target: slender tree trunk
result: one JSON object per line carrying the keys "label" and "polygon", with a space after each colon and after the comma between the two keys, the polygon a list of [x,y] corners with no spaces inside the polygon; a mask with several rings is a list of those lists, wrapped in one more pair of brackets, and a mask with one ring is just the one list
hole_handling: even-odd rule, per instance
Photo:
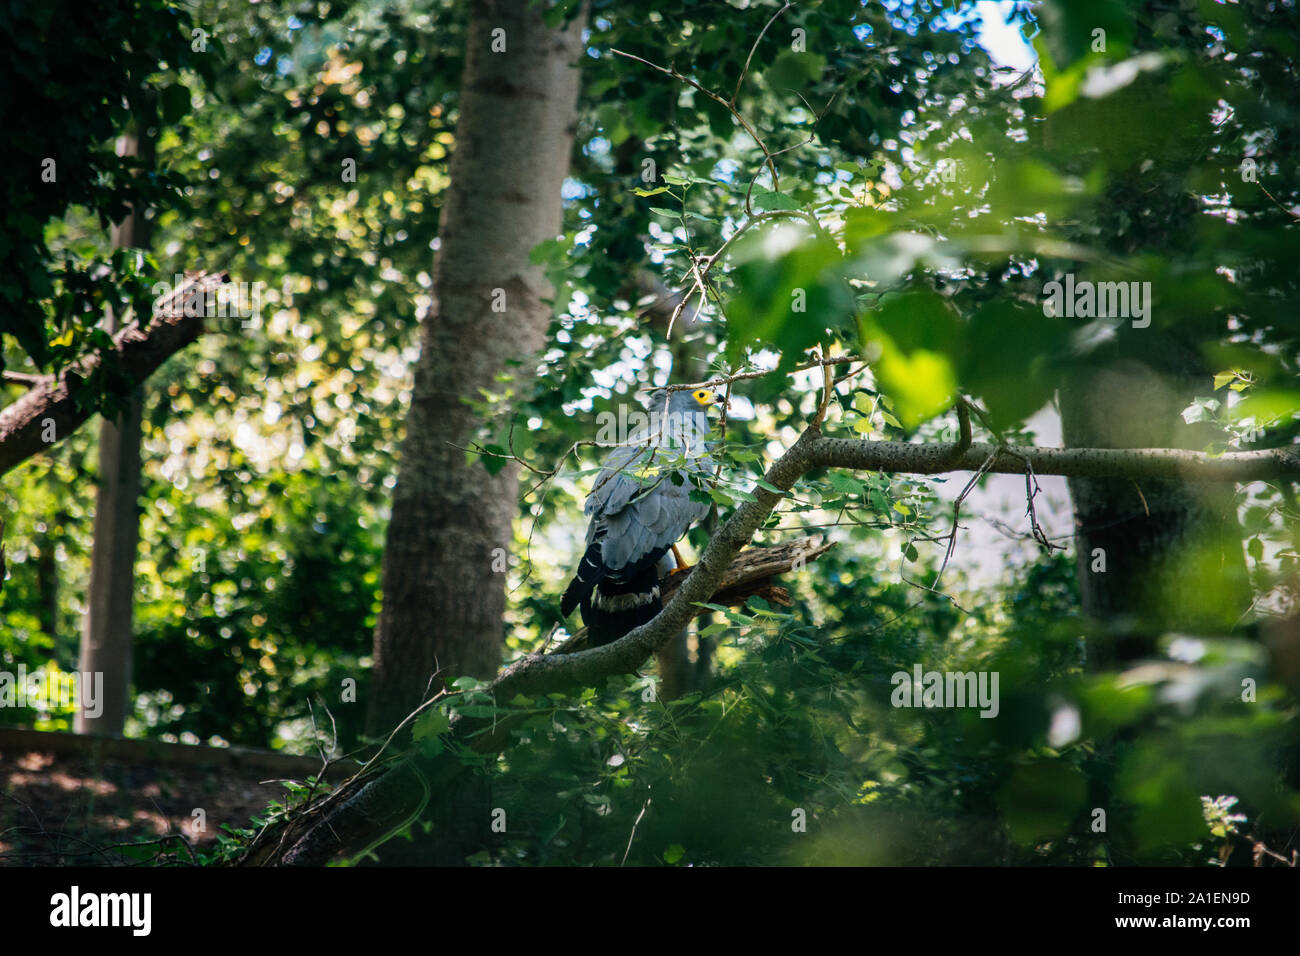
{"label": "slender tree trunk", "polygon": [[490,677],[499,666],[503,635],[505,559],[511,553],[513,520],[517,512],[517,470],[510,466],[493,476],[459,449],[472,439],[480,418],[467,402],[482,399],[481,390],[518,396],[529,386],[529,368],[543,344],[552,309],[541,299],[548,292],[541,269],[528,264],[532,247],[561,230],[561,187],[568,170],[575,126],[583,16],[560,31],[545,27],[540,9],[524,0],[476,0],[472,9],[459,118],[434,270],[435,308],[426,319],[385,550],[382,609],[374,640],[374,672],[367,724],[373,734],[389,730],[424,699],[433,675]]}
{"label": "slender tree trunk", "polygon": [[59,598],[59,576],[56,555],[57,544],[53,528],[47,526],[45,530],[35,535],[36,553],[36,570],[38,605],[38,617],[42,631],[51,638],[57,638]]}
{"label": "slender tree trunk", "polygon": [[[1076,515],[1078,571],[1082,610],[1101,627],[1090,644],[1093,666],[1105,667],[1154,653],[1159,636],[1170,632],[1223,633],[1234,629],[1250,606],[1250,591],[1231,485],[1173,481],[1070,478],[1069,485]],[[1063,430],[1066,447],[1150,447],[1199,448],[1211,438],[1208,427],[1183,424],[1179,414],[1197,393],[1204,394],[1211,377],[1196,354],[1170,336],[1153,337],[1143,359],[1120,356],[1076,374],[1060,390]]]}
{"label": "slender tree trunk", "polygon": [[[95,716],[83,711],[75,719],[76,732],[121,735],[130,706],[130,684],[133,625],[134,567],[138,545],[139,527],[138,503],[141,487],[142,388],[137,388],[128,396],[124,410],[116,420],[102,420],[99,438],[99,482],[97,490],[91,572],[79,667],[82,674],[103,674],[101,708]],[[153,224],[135,210],[112,231],[114,248],[148,248]],[[118,140],[119,155],[138,155],[151,167],[155,145],[144,123],[139,130]],[[111,313],[108,319],[110,333],[118,330],[121,317]]]}

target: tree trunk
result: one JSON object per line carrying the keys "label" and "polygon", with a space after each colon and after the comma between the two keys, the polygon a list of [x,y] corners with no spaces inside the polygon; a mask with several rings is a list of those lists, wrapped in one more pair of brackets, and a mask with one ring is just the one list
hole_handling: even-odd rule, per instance
{"label": "tree trunk", "polygon": [[36,587],[38,598],[37,614],[42,632],[52,639],[58,637],[59,581],[59,570],[56,556],[57,544],[54,527],[50,523],[34,537],[36,549]]}
{"label": "tree trunk", "polygon": [[[1075,478],[1068,479],[1076,517],[1077,569],[1082,609],[1101,628],[1090,643],[1091,664],[1104,668],[1154,654],[1159,635],[1179,631],[1208,634],[1232,631],[1250,606],[1250,592],[1232,485],[1167,480]],[[1205,394],[1211,377],[1195,353],[1168,335],[1148,344],[1145,357],[1118,356],[1074,375],[1061,389],[1060,402],[1066,447],[1201,447],[1212,437],[1209,427],[1185,425],[1179,414],[1197,393]]]}
{"label": "tree trunk", "polygon": [[[142,387],[135,388],[128,397],[123,411],[116,421],[102,420],[99,438],[99,483],[97,489],[91,572],[79,668],[81,674],[103,674],[102,695],[95,716],[82,709],[75,718],[76,732],[121,735],[130,705],[129,693],[133,636],[134,568],[139,536],[138,501],[141,488]],[[153,224],[135,210],[113,229],[113,248],[148,248]],[[155,145],[146,124],[140,123],[138,131],[119,139],[119,155],[138,155],[151,167]],[[122,317],[110,313],[107,321],[110,334],[119,329]]]}
{"label": "tree trunk", "polygon": [[433,675],[490,677],[500,663],[505,601],[503,562],[510,552],[517,501],[517,470],[510,466],[493,476],[459,449],[472,439],[480,418],[466,402],[482,399],[481,389],[518,398],[529,385],[530,366],[543,344],[552,309],[541,299],[548,291],[541,269],[529,264],[530,249],[561,230],[561,187],[568,168],[575,127],[583,15],[563,30],[547,29],[538,10],[523,0],[479,0],[473,4],[458,126],[434,269],[435,306],[425,322],[385,551],[382,609],[374,640],[374,671],[367,726],[372,733],[386,732],[424,699]]}

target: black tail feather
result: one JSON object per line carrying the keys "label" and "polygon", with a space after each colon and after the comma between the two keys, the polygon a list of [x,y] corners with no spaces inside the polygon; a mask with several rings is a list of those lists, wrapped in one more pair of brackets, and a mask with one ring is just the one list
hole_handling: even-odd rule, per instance
{"label": "black tail feather", "polygon": [[588,547],[580,563],[573,579],[562,596],[561,605],[562,616],[567,617],[583,602],[588,598],[595,587],[610,571],[602,562],[601,555],[602,542],[598,540]]}
{"label": "black tail feather", "polygon": [[652,620],[663,607],[658,588],[657,562],[642,568],[629,578],[621,575],[617,581],[612,574],[597,585],[590,596],[581,603],[583,620],[588,630],[588,644],[593,647],[610,643],[620,638],[633,629]]}
{"label": "black tail feather", "polygon": [[634,628],[651,620],[662,607],[657,591],[660,561],[669,549],[665,547],[650,552],[634,563],[616,571],[609,568],[602,561],[602,542],[598,539],[588,547],[573,578],[561,599],[561,614],[567,617],[580,606],[591,647],[612,642]]}

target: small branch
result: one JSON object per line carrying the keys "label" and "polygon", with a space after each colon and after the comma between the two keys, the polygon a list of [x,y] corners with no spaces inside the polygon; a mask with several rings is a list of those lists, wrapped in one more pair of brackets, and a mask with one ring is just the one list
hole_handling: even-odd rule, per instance
{"label": "small branch", "polygon": [[834,393],[834,385],[828,364],[831,360],[818,357],[822,364],[821,368],[822,376],[822,391],[815,416],[812,423],[815,427],[820,428],[824,421],[826,413]]}
{"label": "small branch", "polygon": [[769,19],[752,45],[733,92],[730,102],[733,107],[735,106],[755,52],[763,37],[774,22],[794,5],[790,3],[786,3]]}
{"label": "small branch", "polygon": [[633,824],[626,849],[620,862],[620,867],[625,864],[633,842],[637,828],[645,814],[652,801],[652,798],[647,798]]}
{"label": "small branch", "polygon": [[959,440],[955,450],[959,455],[968,450],[972,442],[972,432],[970,420],[970,406],[964,398],[957,403],[957,412],[959,423]]}
{"label": "small branch", "polygon": [[[821,231],[821,227],[814,217],[802,210],[771,210],[753,214],[748,208],[748,193],[747,195],[747,212],[751,212],[750,217],[727,238],[715,253],[697,260],[692,255],[692,268],[689,273],[693,278],[689,288],[679,289],[676,294],[680,296],[668,322],[666,337],[670,337],[675,323],[692,297],[698,293],[701,297],[701,309],[706,292],[704,285],[710,270],[720,259],[723,253],[735,239],[758,223],[777,218],[799,218],[811,223],[817,230]],[[698,307],[695,315],[698,317],[700,311]]]}
{"label": "small branch", "polygon": [[[737,381],[757,379],[775,374],[775,370],[766,370],[753,372],[736,373],[699,382],[691,383],[672,384],[664,386],[647,386],[639,391],[646,392],[657,391],[661,389],[668,391],[691,390],[699,388],[729,385]],[[787,374],[835,365],[866,362],[860,355],[844,355],[817,359],[795,366]]]}
{"label": "small branch", "polygon": [[1288,208],[1276,199],[1262,184],[1258,184],[1260,189],[1277,207],[1294,220],[1300,220],[1300,215],[1293,210]]}

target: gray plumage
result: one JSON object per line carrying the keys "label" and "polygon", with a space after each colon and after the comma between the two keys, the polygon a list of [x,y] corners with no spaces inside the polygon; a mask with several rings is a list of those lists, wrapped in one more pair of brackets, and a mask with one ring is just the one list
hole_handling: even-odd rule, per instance
{"label": "gray plumage", "polygon": [[584,557],[560,604],[565,616],[581,603],[587,620],[591,606],[609,611],[614,603],[630,605],[649,591],[671,566],[665,554],[710,508],[710,503],[692,500],[691,495],[717,467],[704,441],[710,428],[706,410],[720,398],[715,392],[703,389],[651,393],[648,422],[607,455],[583,510],[589,520]]}
{"label": "gray plumage", "polygon": [[587,545],[603,537],[602,560],[607,568],[614,572],[680,540],[691,526],[708,514],[710,504],[690,499],[690,492],[698,487],[692,478],[711,475],[716,465],[704,443],[710,426],[705,410],[688,390],[669,393],[666,415],[662,391],[651,394],[651,423],[629,436],[627,444],[609,453],[583,511],[590,520],[586,537]]}

